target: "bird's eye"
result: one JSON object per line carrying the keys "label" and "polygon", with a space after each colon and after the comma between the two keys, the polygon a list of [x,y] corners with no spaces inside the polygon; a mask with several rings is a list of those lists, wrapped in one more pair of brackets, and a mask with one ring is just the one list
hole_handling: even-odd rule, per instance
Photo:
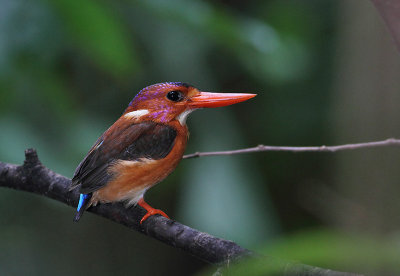
{"label": "bird's eye", "polygon": [[183,92],[177,91],[172,91],[168,92],[168,93],[166,97],[168,97],[166,98],[172,101],[177,102],[181,101],[185,98],[184,97],[182,93]]}

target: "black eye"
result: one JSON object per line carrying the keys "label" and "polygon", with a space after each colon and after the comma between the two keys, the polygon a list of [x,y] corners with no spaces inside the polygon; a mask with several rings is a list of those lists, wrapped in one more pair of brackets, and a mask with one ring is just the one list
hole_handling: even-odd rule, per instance
{"label": "black eye", "polygon": [[168,93],[166,97],[168,97],[166,98],[172,101],[177,102],[181,101],[185,98],[184,97],[182,93],[183,92],[177,91],[172,91],[168,92]]}

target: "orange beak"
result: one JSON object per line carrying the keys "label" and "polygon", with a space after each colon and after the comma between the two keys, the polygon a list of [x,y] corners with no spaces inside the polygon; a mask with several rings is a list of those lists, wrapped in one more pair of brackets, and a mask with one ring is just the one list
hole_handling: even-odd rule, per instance
{"label": "orange beak", "polygon": [[245,101],[256,96],[256,94],[238,93],[219,93],[203,92],[199,92],[201,93],[191,98],[189,102],[189,106],[193,108],[210,108],[226,106],[234,104]]}

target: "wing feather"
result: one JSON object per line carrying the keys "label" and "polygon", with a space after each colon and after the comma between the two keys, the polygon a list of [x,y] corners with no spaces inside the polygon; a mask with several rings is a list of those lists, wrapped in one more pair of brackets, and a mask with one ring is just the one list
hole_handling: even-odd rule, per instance
{"label": "wing feather", "polygon": [[153,159],[157,160],[165,157],[171,150],[174,144],[177,133],[175,129],[169,126],[152,122],[145,122],[137,124],[130,124],[123,127],[114,125],[99,138],[79,165],[76,170],[72,180],[71,189],[80,187],[80,193],[89,193],[99,189],[106,185],[114,176],[109,169],[117,160],[138,160],[142,158]]}

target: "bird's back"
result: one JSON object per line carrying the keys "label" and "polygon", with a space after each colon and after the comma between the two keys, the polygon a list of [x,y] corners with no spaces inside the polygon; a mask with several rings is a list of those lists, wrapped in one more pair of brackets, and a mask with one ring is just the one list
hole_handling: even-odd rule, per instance
{"label": "bird's back", "polygon": [[78,167],[73,178],[73,187],[80,186],[80,191],[85,194],[94,192],[90,203],[119,201],[126,200],[131,204],[135,203],[147,189],[161,181],[172,172],[179,162],[183,154],[187,138],[187,129],[175,121],[168,124],[162,124],[148,121],[137,124],[126,124],[121,119],[121,124],[116,123],[101,136]]}

